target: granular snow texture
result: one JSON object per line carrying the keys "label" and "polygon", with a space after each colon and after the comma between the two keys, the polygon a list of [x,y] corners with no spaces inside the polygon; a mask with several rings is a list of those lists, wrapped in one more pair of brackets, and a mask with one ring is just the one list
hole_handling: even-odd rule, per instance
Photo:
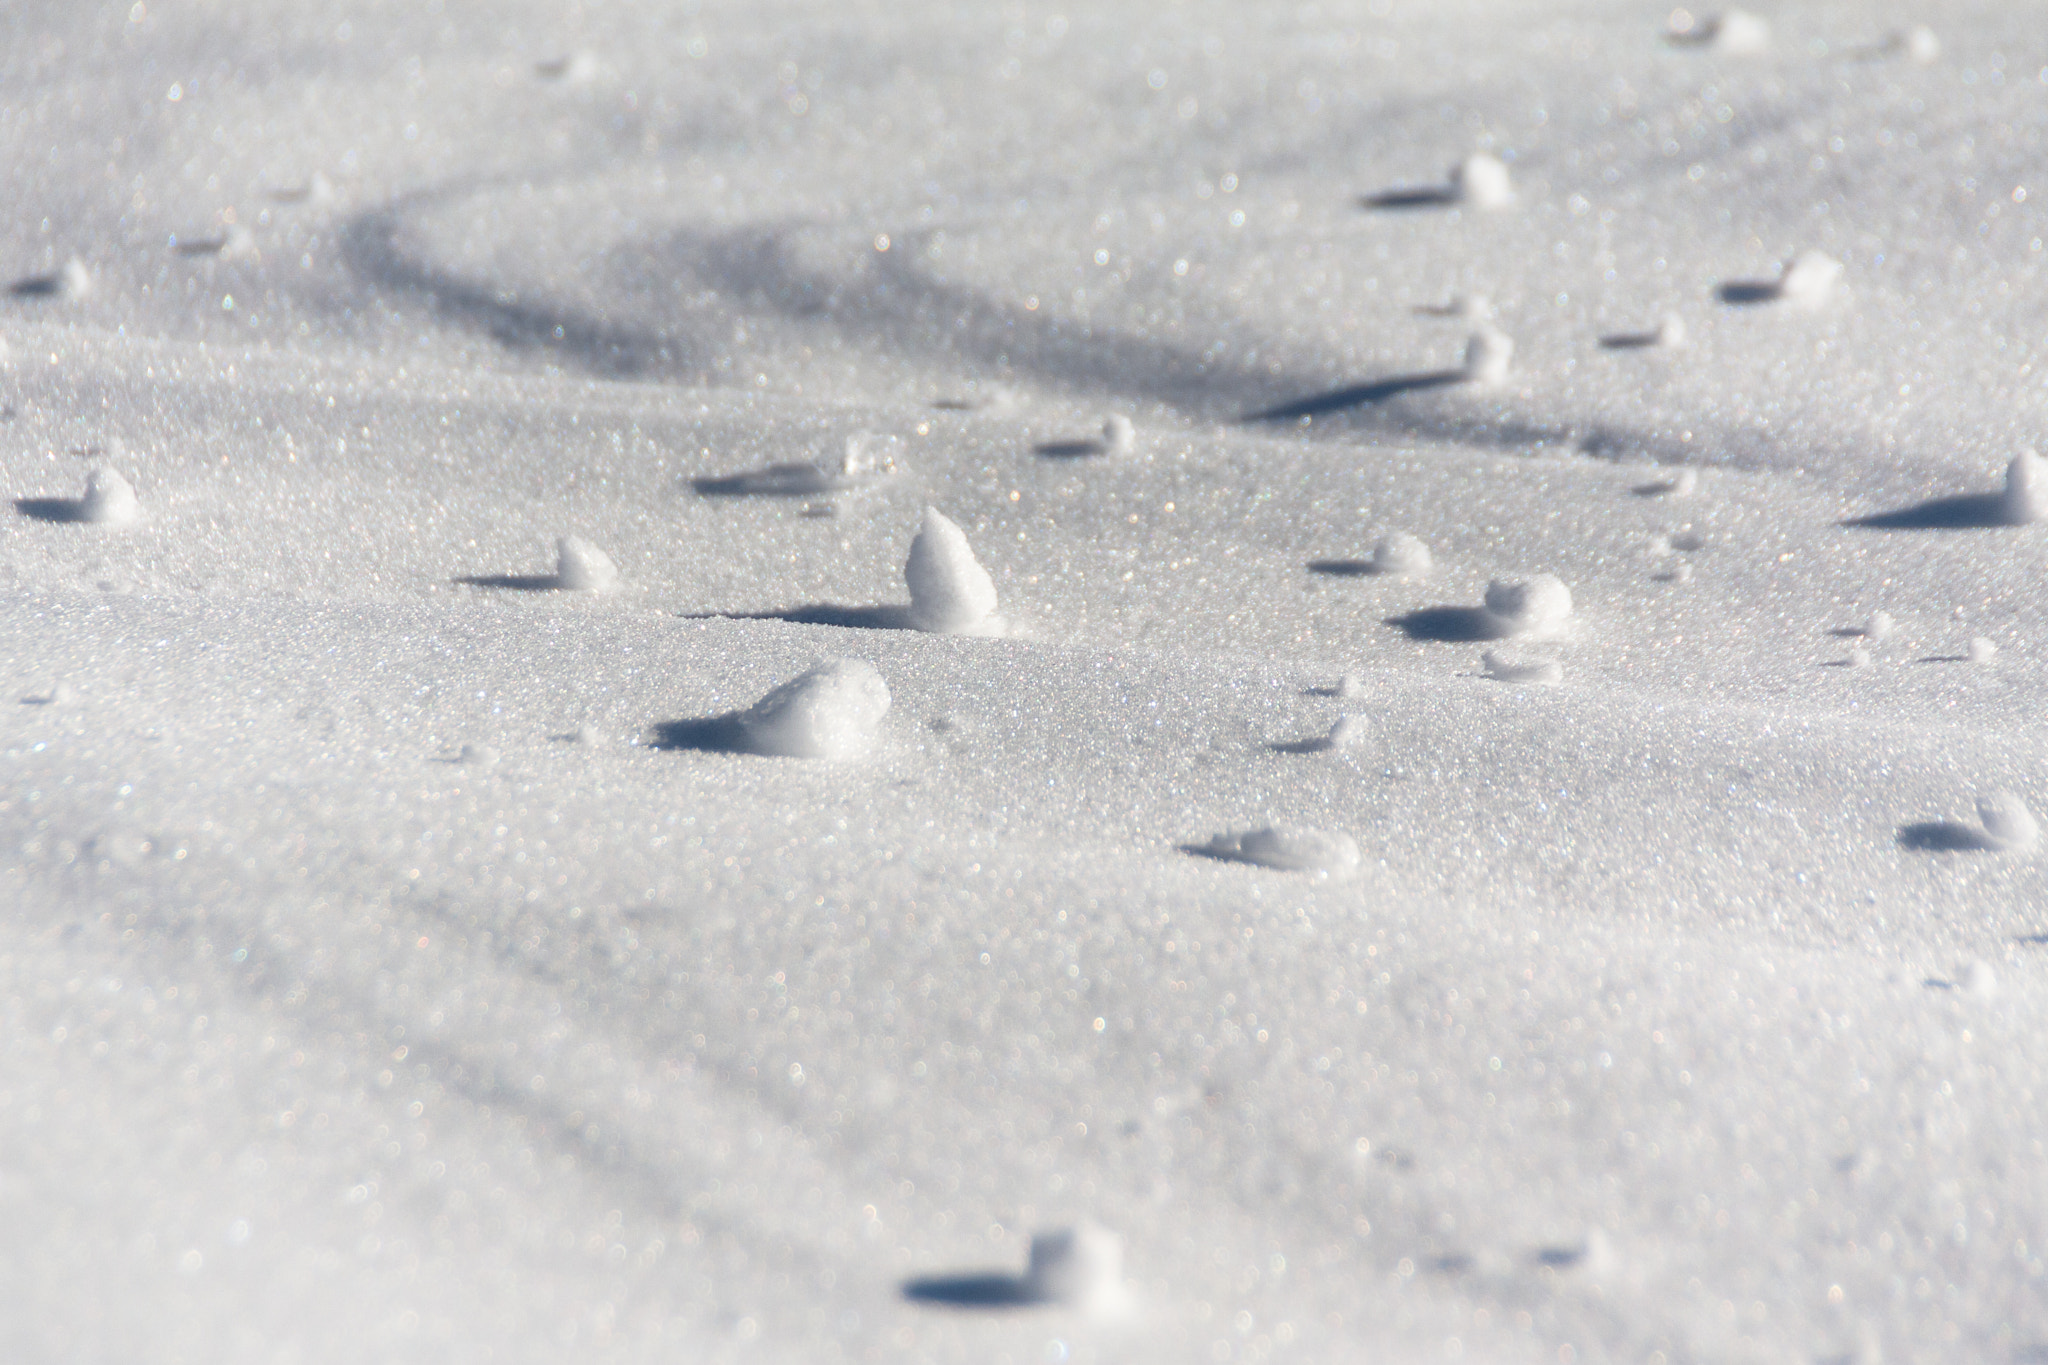
{"label": "granular snow texture", "polygon": [[[26,1362],[1435,1362],[2028,1362],[2048,1358],[2048,865],[2031,812],[2048,809],[2048,538],[2037,458],[2048,423],[2048,33],[2032,6],[1949,0],[1897,14],[1839,0],[1723,20],[1611,0],[1025,5],[21,0],[0,10],[0,474],[0,1008],[0,1358]],[[762,756],[748,708],[822,658],[864,660],[892,702],[846,762]],[[929,582],[971,635],[906,630],[904,569],[929,506],[958,525]],[[1340,835],[1359,855],[1347,877],[1243,865],[1246,830]],[[1564,687],[1501,686],[1474,658],[1509,629],[1555,659]],[[618,592],[551,592],[598,561],[545,551],[571,530],[626,571]],[[80,491],[102,466],[133,487],[130,525],[94,525]],[[1393,527],[1428,549],[1430,572],[1353,560]],[[1569,615],[1487,591],[1539,571],[1568,586]],[[1513,191],[1485,208],[1442,177],[1482,156]],[[1504,349],[1464,384],[1467,335],[1489,314]],[[1369,743],[1323,743],[1346,712]]]}

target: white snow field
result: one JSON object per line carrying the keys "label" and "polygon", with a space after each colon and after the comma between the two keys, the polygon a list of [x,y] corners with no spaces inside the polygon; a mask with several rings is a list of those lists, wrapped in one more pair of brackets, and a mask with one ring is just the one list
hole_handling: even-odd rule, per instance
{"label": "white snow field", "polygon": [[[2048,445],[2048,28],[2033,3],[1768,4],[1739,19],[1616,0],[1186,0],[1182,3],[17,0],[0,7],[0,1021],[0,1359],[41,1364],[413,1362],[1585,1362],[1856,1365],[2048,1359],[2048,645],[2036,450]],[[1531,617],[1488,585],[1542,582],[1569,592]],[[1514,341],[1478,378],[1463,367],[1476,328]]]}

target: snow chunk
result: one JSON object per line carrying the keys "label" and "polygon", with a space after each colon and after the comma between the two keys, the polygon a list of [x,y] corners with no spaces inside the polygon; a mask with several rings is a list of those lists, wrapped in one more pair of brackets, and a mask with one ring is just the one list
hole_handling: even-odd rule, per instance
{"label": "snow chunk", "polygon": [[1075,1226],[1032,1234],[1024,1285],[1032,1300],[1077,1308],[1094,1317],[1118,1314],[1129,1304],[1123,1273],[1123,1243],[1121,1237],[1091,1222]]}
{"label": "snow chunk", "polygon": [[1511,683],[1537,684],[1554,686],[1562,683],[1563,669],[1559,661],[1552,659],[1520,659],[1489,650],[1482,655],[1482,662],[1487,676],[1494,680]]}
{"label": "snow chunk", "polygon": [[1536,635],[1556,633],[1572,614],[1573,604],[1569,588],[1554,575],[1540,574],[1525,580],[1494,580],[1489,583],[1483,599],[1485,616],[1501,636]]}
{"label": "snow chunk", "polygon": [[617,585],[620,576],[615,564],[604,551],[580,537],[564,536],[557,540],[558,560],[557,583],[560,588],[572,591],[597,592],[608,591]]}
{"label": "snow chunk", "polygon": [[1134,425],[1127,416],[1115,414],[1106,418],[1102,427],[1102,439],[1107,453],[1117,455],[1129,454],[1136,446],[1136,431]]}
{"label": "snow chunk", "polygon": [[1688,338],[1687,328],[1683,318],[1675,312],[1663,315],[1656,326],[1649,335],[1653,345],[1668,348],[1676,348],[1685,345]]}
{"label": "snow chunk", "polygon": [[1820,305],[1832,292],[1844,271],[1843,263],[1824,252],[1816,250],[1806,250],[1798,253],[1783,264],[1779,278],[1773,288],[1773,297],[1786,302],[1808,307]]}
{"label": "snow chunk", "polygon": [[1485,153],[1478,153],[1468,157],[1450,171],[1450,184],[1457,202],[1485,210],[1495,210],[1511,205],[1515,197],[1508,168],[1500,159]]}
{"label": "snow chunk", "polygon": [[1380,538],[1374,548],[1370,567],[1375,574],[1412,577],[1422,577],[1431,572],[1433,565],[1432,555],[1426,544],[1414,535],[1401,532],[1392,532]]}
{"label": "snow chunk", "polygon": [[1991,662],[1998,652],[1996,644],[1986,637],[1979,636],[1971,638],[1967,647],[1967,657],[1970,662],[1982,664]]}
{"label": "snow chunk", "polygon": [[1332,694],[1339,700],[1359,700],[1365,698],[1368,694],[1364,681],[1358,674],[1349,672],[1340,676]]}
{"label": "snow chunk", "polygon": [[1860,669],[1869,667],[1872,662],[1872,653],[1861,645],[1850,648],[1846,661],[1846,666],[1852,669]]}
{"label": "snow chunk", "polygon": [[1361,861],[1360,849],[1349,835],[1306,827],[1273,826],[1218,835],[1199,850],[1208,856],[1282,870],[1320,872],[1341,877],[1357,870]]}
{"label": "snow chunk", "polygon": [[1970,995],[1979,999],[1991,999],[1997,995],[2000,986],[1994,969],[1982,959],[1974,959],[1968,963],[1960,974],[1965,991]]}
{"label": "snow chunk", "polygon": [[1463,377],[1467,382],[1488,387],[1502,383],[1507,379],[1515,347],[1513,339],[1497,328],[1486,326],[1474,332],[1468,339],[1461,368]]}
{"label": "snow chunk", "polygon": [[880,673],[868,662],[852,659],[834,659],[819,662],[802,675],[775,688],[736,719],[753,752],[782,756],[837,759],[854,757],[868,749],[892,700]]}
{"label": "snow chunk", "polygon": [[1924,25],[1917,25],[1903,31],[1893,34],[1887,45],[1890,50],[1898,53],[1915,64],[1927,65],[1938,61],[1942,54],[1942,44],[1937,34],[1930,28]]}
{"label": "snow chunk", "polygon": [[1768,22],[1759,16],[1744,10],[1732,9],[1721,14],[1697,18],[1681,8],[1673,13],[1668,33],[1669,40],[1678,44],[1703,47],[1722,55],[1756,55],[1769,49],[1771,41],[1771,31]]}
{"label": "snow chunk", "polygon": [[1992,849],[2017,852],[2033,848],[2039,840],[2039,828],[2034,817],[2020,796],[2013,792],[2001,789],[1990,792],[1977,798],[1976,807],[1986,846]]}
{"label": "snow chunk", "polygon": [[1494,315],[1490,300],[1484,295],[1474,294],[1470,295],[1453,295],[1443,304],[1421,305],[1414,310],[1421,315],[1477,322],[1490,321]]}
{"label": "snow chunk", "polygon": [[488,745],[474,744],[464,744],[459,751],[459,762],[466,765],[484,768],[495,768],[501,762],[501,754],[497,749]]}
{"label": "snow chunk", "polygon": [[1889,613],[1880,610],[1872,613],[1861,629],[1863,637],[1876,641],[1883,641],[1892,637],[1896,632],[1896,621]]}
{"label": "snow chunk", "polygon": [[2048,462],[2030,447],[2021,451],[2008,466],[2004,491],[2000,504],[2001,515],[2008,524],[2019,525],[2048,520]]}
{"label": "snow chunk", "polygon": [[979,563],[959,526],[932,507],[927,508],[921,529],[913,541],[903,571],[912,598],[911,619],[917,630],[948,634],[1001,634],[1003,622],[994,615],[998,596],[990,576]]}
{"label": "snow chunk", "polygon": [[141,507],[134,488],[119,472],[108,466],[102,466],[90,471],[84,494],[78,505],[78,519],[86,522],[107,525],[121,525],[133,522],[140,516]]}

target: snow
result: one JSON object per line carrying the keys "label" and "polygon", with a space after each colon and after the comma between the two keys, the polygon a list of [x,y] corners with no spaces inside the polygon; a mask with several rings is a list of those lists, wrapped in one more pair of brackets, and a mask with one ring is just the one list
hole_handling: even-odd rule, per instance
{"label": "snow", "polygon": [[[0,1343],[10,1361],[251,1361],[2030,1361],[2048,1350],[2040,1116],[2048,859],[1986,844],[2044,799],[2048,541],[2037,456],[2048,420],[2042,24],[2028,5],[1771,5],[1762,50],[1666,40],[1671,10],[1602,0],[1034,6],[901,4],[23,3],[0,17],[0,336],[0,754],[0,1269],[15,1298]],[[1048,1287],[1057,1230],[1114,1229],[1121,1311]],[[616,592],[561,591],[568,534],[625,570]],[[1568,583],[1570,614],[1488,609],[1489,583]],[[141,515],[118,529],[82,517],[99,466],[125,478]],[[1476,154],[1502,167],[1513,199],[1485,211],[1443,175]],[[1804,251],[1842,266],[1820,307],[1790,306],[1779,286]],[[1463,383],[1466,337],[1489,322],[1516,344],[1492,384]],[[907,560],[932,570],[910,599],[971,633],[908,629]],[[1490,645],[1512,665],[1556,664],[1557,688],[1486,677]],[[1428,549],[1429,572],[1374,572],[1396,531]],[[824,659],[851,661],[783,706],[763,701]],[[1888,33],[1938,32],[1938,61]]]}

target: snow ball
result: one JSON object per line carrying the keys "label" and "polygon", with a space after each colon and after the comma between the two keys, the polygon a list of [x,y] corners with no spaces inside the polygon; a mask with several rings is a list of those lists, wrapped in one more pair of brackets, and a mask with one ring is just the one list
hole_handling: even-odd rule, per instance
{"label": "snow ball", "polygon": [[1363,745],[1370,737],[1369,722],[1362,716],[1343,716],[1335,722],[1324,741],[1324,747],[1329,750],[1338,751],[1353,749]]}
{"label": "snow ball", "polygon": [[920,530],[913,541],[903,571],[911,596],[911,619],[916,628],[933,633],[964,634],[1000,634],[1000,620],[994,616],[998,593],[989,575],[977,560],[961,528],[935,509],[928,507]]}
{"label": "snow ball", "polygon": [[1489,583],[1483,598],[1485,612],[1501,635],[1533,635],[1551,632],[1562,626],[1572,613],[1573,604],[1569,588],[1554,575],[1540,574],[1525,580],[1494,580]]}
{"label": "snow ball", "polygon": [[535,73],[544,79],[576,84],[587,82],[599,74],[600,64],[595,55],[587,51],[578,51],[563,57],[536,62]]}
{"label": "snow ball", "polygon": [[1991,848],[2008,851],[2021,851],[2032,848],[2039,840],[2039,829],[2035,819],[2020,796],[2008,790],[1996,790],[1979,797],[1976,804],[1987,845]]}
{"label": "snow ball", "polygon": [[39,695],[30,695],[20,698],[23,704],[63,708],[77,704],[81,699],[79,693],[67,683],[58,681],[47,692]]}
{"label": "snow ball", "polygon": [[1461,369],[1466,382],[1487,386],[1500,384],[1507,378],[1514,350],[1514,342],[1508,335],[1496,328],[1488,326],[1476,331],[1468,338]]}
{"label": "snow ball", "polygon": [[1971,996],[1981,999],[1991,999],[1998,993],[1999,983],[1996,973],[1990,964],[1981,959],[1972,959],[1960,974],[1965,991]]}
{"label": "snow ball", "polygon": [[1077,1308],[1092,1315],[1114,1314],[1125,1306],[1127,1293],[1123,1276],[1123,1243],[1121,1237],[1091,1222],[1033,1234],[1024,1281],[1033,1299]]}
{"label": "snow ball", "polygon": [[1693,495],[1698,489],[1698,472],[1690,467],[1678,471],[1671,481],[1668,495],[1674,497],[1687,497]]}
{"label": "snow ball", "polygon": [[1998,652],[1995,643],[1986,637],[1979,636],[1971,639],[1967,647],[1967,657],[1970,662],[1982,664],[1991,662]]}
{"label": "snow ball", "polygon": [[1667,576],[1669,581],[1680,583],[1690,583],[1694,576],[1693,566],[1688,563],[1680,562],[1673,567]]}
{"label": "snow ball", "polygon": [[78,513],[81,520],[95,524],[116,525],[131,523],[139,517],[141,508],[134,488],[119,472],[110,467],[103,466],[93,470],[88,476],[84,495],[79,504]]}
{"label": "snow ball", "polygon": [[1221,834],[1212,839],[1203,851],[1217,857],[1280,870],[1320,872],[1340,876],[1355,871],[1361,863],[1360,851],[1349,835],[1306,827],[1272,826],[1249,831]]}
{"label": "snow ball", "polygon": [[1805,249],[1784,263],[1772,294],[1780,300],[1804,306],[1815,306],[1825,301],[1836,285],[1844,270],[1843,263],[1824,252]]}
{"label": "snow ball", "polygon": [[1131,420],[1122,414],[1115,414],[1106,418],[1102,427],[1103,442],[1108,453],[1121,455],[1130,453],[1134,449],[1136,441],[1136,430]]}
{"label": "snow ball", "polygon": [[852,659],[834,659],[819,662],[803,674],[771,690],[737,720],[754,752],[789,757],[842,759],[856,756],[869,748],[892,699],[880,673],[868,662]]}
{"label": "snow ball", "polygon": [[1852,669],[1860,669],[1869,667],[1872,662],[1872,656],[1869,650],[1861,646],[1855,646],[1850,649],[1846,661],[1846,666]]}
{"label": "snow ball", "polygon": [[1889,613],[1881,610],[1872,613],[1863,626],[1862,631],[1863,636],[1874,641],[1882,641],[1891,638],[1897,631],[1896,621]]}
{"label": "snow ball", "polygon": [[1489,650],[1483,654],[1482,661],[1487,677],[1501,682],[1555,686],[1561,683],[1563,676],[1562,663],[1553,659],[1520,659]]}
{"label": "snow ball", "polygon": [[484,768],[494,768],[501,762],[501,754],[497,749],[488,745],[472,744],[464,744],[459,753],[459,760],[462,764]]}
{"label": "snow ball", "polygon": [[1370,563],[1375,574],[1414,577],[1423,577],[1431,572],[1433,565],[1432,555],[1426,544],[1413,534],[1394,532],[1381,537],[1375,545]]}
{"label": "snow ball", "polygon": [[557,583],[560,588],[571,591],[604,592],[616,586],[620,576],[616,565],[604,551],[578,536],[563,536],[557,540],[558,560]]}
{"label": "snow ball", "polygon": [[1348,672],[1341,675],[1334,689],[1334,696],[1340,700],[1359,700],[1367,697],[1367,689],[1363,680],[1358,674]]}
{"label": "snow ball", "polygon": [[1684,346],[1688,338],[1687,328],[1683,318],[1676,313],[1667,313],[1660,320],[1650,335],[1654,345],[1667,348],[1675,348]]}
{"label": "snow ball", "polygon": [[585,723],[577,727],[572,736],[574,742],[585,747],[594,748],[604,747],[609,739],[604,732],[593,724]]}
{"label": "snow ball", "polygon": [[1485,153],[1479,153],[1468,157],[1450,172],[1450,182],[1459,202],[1481,209],[1492,210],[1505,207],[1513,202],[1514,194],[1508,168],[1500,159]]}
{"label": "snow ball", "polygon": [[2009,525],[2029,524],[2048,519],[2048,461],[2031,449],[2024,449],[2009,463],[2001,506],[2002,517]]}
{"label": "snow ball", "polygon": [[1917,25],[1894,35],[1891,46],[1908,60],[1916,64],[1932,64],[1940,59],[1942,52],[1942,44],[1937,34],[1930,28],[1924,25]]}

